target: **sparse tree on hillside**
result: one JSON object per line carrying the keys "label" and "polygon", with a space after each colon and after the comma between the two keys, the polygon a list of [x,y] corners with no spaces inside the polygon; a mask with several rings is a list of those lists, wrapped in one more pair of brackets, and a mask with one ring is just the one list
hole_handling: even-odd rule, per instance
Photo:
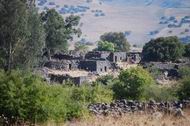
{"label": "sparse tree on hillside", "polygon": [[130,47],[130,45],[127,40],[124,34],[125,33],[119,32],[120,33],[114,32],[108,32],[110,33],[106,33],[99,38],[103,41],[105,41],[110,42],[114,44],[115,48],[115,51],[129,51]]}
{"label": "sparse tree on hillside", "polygon": [[173,36],[169,37],[161,37],[154,40],[149,41],[151,42],[146,43],[144,47],[143,46],[143,51],[142,53],[144,62],[145,61],[174,61],[182,57],[184,51],[184,47],[182,43],[181,43],[177,37]]}

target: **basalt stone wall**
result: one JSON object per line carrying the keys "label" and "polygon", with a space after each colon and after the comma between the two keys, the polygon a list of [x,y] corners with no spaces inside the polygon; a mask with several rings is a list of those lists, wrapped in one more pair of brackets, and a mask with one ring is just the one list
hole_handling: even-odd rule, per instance
{"label": "basalt stone wall", "polygon": [[97,70],[97,66],[96,61],[90,60],[82,60],[84,61],[80,61],[79,66],[79,68],[87,71],[95,72]]}
{"label": "basalt stone wall", "polygon": [[88,77],[86,76],[72,77],[68,75],[58,75],[50,74],[49,77],[50,77],[50,81],[53,82],[54,82],[62,84],[66,81],[71,81],[77,86],[79,86],[85,82],[89,81],[88,80]]}
{"label": "basalt stone wall", "polygon": [[107,72],[111,69],[112,69],[111,63],[109,61],[105,60],[106,61],[97,61],[97,71],[96,69],[97,73],[102,73]]}
{"label": "basalt stone wall", "polygon": [[80,61],[78,60],[59,60],[55,61],[49,61],[44,64],[44,68],[45,67],[52,69],[61,70],[66,70],[66,71],[70,70],[74,70],[78,69]]}
{"label": "basalt stone wall", "polygon": [[127,61],[131,63],[139,63],[141,60],[141,54],[139,53],[128,53],[127,56]]}
{"label": "basalt stone wall", "polygon": [[107,115],[112,114],[117,115],[121,115],[126,113],[143,112],[152,114],[156,112],[160,112],[166,114],[172,114],[176,116],[184,116],[182,110],[185,109],[190,108],[190,100],[177,101],[169,102],[168,101],[164,102],[156,102],[153,100],[148,101],[150,102],[142,102],[138,101],[128,100],[122,99],[124,100],[117,100],[109,104],[105,103],[98,103],[90,104],[88,107],[89,111],[94,114],[97,115]]}
{"label": "basalt stone wall", "polygon": [[96,72],[98,74],[106,72],[108,72],[112,67],[110,62],[106,60],[86,60],[84,61],[80,61],[80,63],[79,68],[82,69],[93,72]]}
{"label": "basalt stone wall", "polygon": [[126,52],[112,52],[109,57],[109,61],[114,62],[119,62],[126,61],[127,57]]}
{"label": "basalt stone wall", "polygon": [[102,51],[91,51],[93,52],[88,52],[85,56],[86,59],[108,59],[109,55],[110,57],[110,52]]}

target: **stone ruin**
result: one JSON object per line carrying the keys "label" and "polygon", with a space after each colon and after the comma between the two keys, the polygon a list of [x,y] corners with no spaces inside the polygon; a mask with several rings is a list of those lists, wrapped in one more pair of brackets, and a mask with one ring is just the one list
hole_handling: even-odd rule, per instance
{"label": "stone ruin", "polygon": [[[50,70],[65,71],[71,71],[71,73],[69,74],[49,74],[49,78],[50,82],[56,82],[63,83],[64,81],[71,80],[76,84],[79,85],[86,81],[88,82],[88,75],[86,76],[83,75],[79,76],[72,76],[72,71],[85,71],[89,72],[89,75],[99,76],[106,73],[110,73],[121,69],[117,64],[122,62],[129,63],[139,63],[140,61],[140,53],[134,53],[136,52],[131,53],[121,52],[117,52],[97,51],[92,51],[90,52],[89,52],[84,55],[74,55],[70,54],[58,53],[54,54],[50,59],[50,60],[44,63],[44,68],[46,68]],[[49,73],[45,73],[46,75]]]}

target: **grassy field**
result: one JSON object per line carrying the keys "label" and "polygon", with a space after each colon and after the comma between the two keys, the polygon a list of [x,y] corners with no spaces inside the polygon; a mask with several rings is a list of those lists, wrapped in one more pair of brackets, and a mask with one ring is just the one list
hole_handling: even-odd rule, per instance
{"label": "grassy field", "polygon": [[96,117],[89,119],[91,120],[85,121],[78,121],[76,120],[68,123],[62,126],[189,126],[190,124],[190,111],[186,111],[185,114],[185,118],[178,118],[171,116],[163,116],[158,114],[156,115],[140,115],[142,114],[134,115],[128,115],[130,114],[120,117]]}

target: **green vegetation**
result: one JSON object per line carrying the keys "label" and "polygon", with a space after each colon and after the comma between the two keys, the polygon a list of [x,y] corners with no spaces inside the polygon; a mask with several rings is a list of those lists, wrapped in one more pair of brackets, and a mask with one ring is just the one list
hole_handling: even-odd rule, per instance
{"label": "green vegetation", "polygon": [[[172,88],[167,88],[155,85],[155,82],[150,73],[140,67],[124,70],[120,73],[118,78],[114,78],[114,76],[108,75],[99,78],[92,85],[88,84],[84,84],[77,88],[72,82],[67,82],[63,85],[54,84],[50,85],[37,75],[31,72],[36,67],[42,62],[41,58],[43,54],[42,50],[46,50],[49,58],[56,51],[61,51],[66,52],[68,48],[68,41],[72,39],[74,34],[80,36],[82,32],[78,28],[80,17],[72,15],[64,19],[56,10],[52,9],[48,10],[40,15],[35,7],[28,7],[26,1],[27,0],[1,0],[0,3],[0,115],[3,115],[8,118],[9,123],[13,124],[18,121],[22,120],[34,124],[51,120],[58,122],[71,120],[75,118],[81,118],[89,116],[87,106],[92,103],[105,102],[109,103],[113,100],[126,98],[136,100],[145,100],[154,99],[158,101],[166,100],[185,99],[190,98],[190,78],[190,67],[183,67],[178,70],[183,80],[181,81],[177,91]],[[144,46],[143,53],[143,59],[146,61],[174,61],[180,58],[184,51],[183,45],[179,41],[177,37],[165,37],[152,40]],[[101,36],[101,40],[98,44],[98,50],[103,51],[129,51],[130,46],[123,33],[110,32]],[[84,44],[76,43],[75,46],[75,51],[86,53],[87,48]],[[155,77],[160,74],[160,70],[151,67],[149,71],[154,72],[153,76]],[[185,56],[189,57],[190,45],[185,45]]]}
{"label": "green vegetation", "polygon": [[85,54],[88,50],[88,46],[85,44],[78,42],[76,43],[75,44],[75,51],[80,52],[80,53]]}
{"label": "green vegetation", "polygon": [[180,84],[179,88],[177,92],[177,97],[178,95],[179,99],[184,100],[182,99],[186,99],[186,100],[190,98],[190,81],[189,77],[184,79],[183,79]]}
{"label": "green vegetation", "polygon": [[113,85],[113,90],[115,94],[114,94],[117,99],[127,98],[128,99],[139,100],[144,98],[145,88],[155,83],[153,79],[149,73],[145,70],[140,67],[136,67],[138,68],[132,68],[121,72],[119,76],[119,80]]}
{"label": "green vegetation", "polygon": [[111,102],[113,98],[112,99],[113,94],[111,90],[107,88],[100,85],[96,85],[92,86],[86,85],[79,87],[64,85],[66,86],[56,85],[50,85],[46,83],[40,78],[35,75],[21,72],[22,71],[13,71],[9,73],[2,71],[0,71],[0,114],[4,114],[10,121],[14,116],[14,119],[24,119],[25,121],[29,121],[33,123],[46,121],[48,120],[63,121],[70,120],[74,118],[80,118],[88,115],[87,111],[87,107],[89,103],[104,102]]}
{"label": "green vegetation", "polygon": [[98,44],[98,46],[97,50],[100,51],[114,51],[115,50],[114,45],[113,43],[105,41],[99,41]]}
{"label": "green vegetation", "polygon": [[157,85],[152,85],[145,88],[145,100],[148,100],[153,99],[160,102],[163,101],[173,101],[177,100],[177,97],[175,93],[176,91],[175,92],[174,88],[170,87],[164,87]]}
{"label": "green vegetation", "polygon": [[119,32],[120,33],[114,32],[108,32],[110,33],[106,33],[100,37],[101,41],[105,42],[109,42],[114,44],[114,50],[117,51],[124,51],[128,52],[130,47],[130,45],[127,40],[124,34],[125,33]]}
{"label": "green vegetation", "polygon": [[[32,67],[35,62],[38,61],[39,56],[44,45],[44,36],[43,32],[42,23],[41,23],[37,12],[35,8],[28,8],[26,4],[26,1],[16,0],[1,0],[0,3],[0,35],[0,67],[4,69],[9,71],[14,68],[24,68],[24,70],[27,66]],[[27,55],[29,54],[30,56]]]}
{"label": "green vegetation", "polygon": [[77,27],[79,23],[80,17],[76,16],[72,16],[74,15],[68,17],[64,20],[62,16],[54,9],[51,9],[46,12],[43,12],[41,15],[42,20],[44,25],[46,36],[46,49],[48,50],[49,56],[55,51],[59,50],[63,51],[67,51],[68,49],[68,40],[71,40],[73,35],[77,34],[79,37],[81,33],[80,29],[76,29],[75,27]]}
{"label": "green vegetation", "polygon": [[190,42],[189,44],[185,45],[185,51],[184,55],[185,57],[189,57],[190,59]]}
{"label": "green vegetation", "polygon": [[112,81],[115,79],[114,76],[110,75],[107,75],[97,78],[96,83],[104,85],[113,85],[111,84],[115,81]]}
{"label": "green vegetation", "polygon": [[190,77],[190,67],[186,66],[182,66],[184,67],[180,67],[180,69],[178,71],[181,78],[185,78]]}
{"label": "green vegetation", "polygon": [[182,57],[182,56],[184,52],[184,47],[182,43],[181,43],[177,37],[161,37],[154,40],[152,40],[146,44],[145,45],[143,48],[143,52],[142,53],[144,62],[145,61],[175,61]]}

